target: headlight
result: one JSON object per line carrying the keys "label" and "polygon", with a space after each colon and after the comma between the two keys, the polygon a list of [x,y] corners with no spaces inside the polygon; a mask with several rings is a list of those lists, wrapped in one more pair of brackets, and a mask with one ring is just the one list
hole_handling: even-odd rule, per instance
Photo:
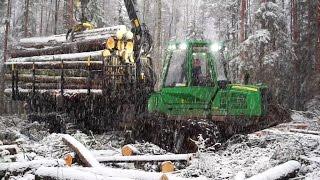
{"label": "headlight", "polygon": [[172,44],[168,46],[168,50],[176,50],[176,48],[177,48],[175,44]]}
{"label": "headlight", "polygon": [[186,50],[188,46],[187,43],[182,43],[179,45],[179,49],[184,50]]}
{"label": "headlight", "polygon": [[106,48],[111,50],[115,48],[115,41],[113,37],[109,37],[111,38],[108,38],[106,45]]}
{"label": "headlight", "polygon": [[222,47],[219,43],[215,43],[211,45],[210,49],[212,52],[216,52],[220,50]]}

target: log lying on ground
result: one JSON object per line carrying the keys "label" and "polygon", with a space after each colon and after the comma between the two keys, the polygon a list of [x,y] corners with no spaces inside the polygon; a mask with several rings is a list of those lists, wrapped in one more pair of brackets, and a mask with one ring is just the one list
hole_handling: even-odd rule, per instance
{"label": "log lying on ground", "polygon": [[131,156],[135,155],[140,154],[139,150],[132,145],[126,145],[122,147],[121,152],[123,156]]}
{"label": "log lying on ground", "polygon": [[175,169],[175,165],[170,161],[166,161],[162,163],[161,164],[160,168],[162,173],[166,173],[173,172]]}
{"label": "log lying on ground", "polygon": [[[78,180],[97,179],[106,180],[110,179],[115,180],[127,180],[131,179],[148,180],[183,180],[186,178],[181,178],[173,175],[153,172],[147,172],[136,170],[129,170],[109,168],[82,168],[78,167],[66,168],[44,167],[40,167],[35,173],[36,179],[47,178],[63,180]],[[205,178],[200,178],[203,179]]]}
{"label": "log lying on ground", "polygon": [[253,176],[247,179],[248,180],[277,180],[287,178],[294,177],[295,173],[300,169],[301,165],[299,162],[295,161],[292,160],[280,165],[267,170],[259,174]]}
{"label": "log lying on ground", "polygon": [[50,167],[54,167],[58,166],[59,167],[64,166],[64,161],[62,160],[44,159],[40,159],[42,160],[37,160],[25,162],[21,162],[5,163],[0,163],[0,177],[4,175],[6,172],[10,172],[14,174],[22,173],[26,171],[26,170],[35,169],[36,169],[42,166]]}
{"label": "log lying on ground", "polygon": [[[171,180],[183,180],[186,178],[181,178],[172,174],[159,173],[155,172],[146,172],[138,170],[129,170],[110,168],[105,167],[101,168],[92,168],[74,167],[77,169],[82,171],[83,172],[89,172],[93,173],[98,174],[104,177],[114,177],[129,178],[143,180],[162,180],[166,179]],[[204,178],[198,178],[201,179],[206,179]]]}
{"label": "log lying on ground", "polygon": [[7,150],[9,151],[11,155],[17,154],[19,151],[19,149],[17,145],[4,145],[0,146],[0,151]]}
{"label": "log lying on ground", "polygon": [[71,136],[66,134],[62,138],[63,142],[68,145],[71,149],[75,151],[79,157],[79,158],[84,165],[88,167],[101,167],[101,165],[99,163],[91,153],[88,149],[86,149],[84,145]]}
{"label": "log lying on ground", "polygon": [[305,134],[318,135],[320,135],[320,132],[318,131],[311,131],[299,129],[290,129],[290,132],[293,132]]}
{"label": "log lying on ground", "polygon": [[107,156],[103,157],[101,156],[97,156],[96,159],[100,162],[154,162],[173,161],[191,161],[194,156],[194,154],[175,154],[171,155],[146,155],[128,156]]}
{"label": "log lying on ground", "polygon": [[40,167],[35,173],[36,177],[35,179],[46,179],[69,180],[86,180],[90,179],[99,180],[110,180],[130,180],[130,178],[122,178],[108,177],[104,177],[104,176],[89,172],[83,172],[83,171],[72,168],[60,168],[44,167]]}

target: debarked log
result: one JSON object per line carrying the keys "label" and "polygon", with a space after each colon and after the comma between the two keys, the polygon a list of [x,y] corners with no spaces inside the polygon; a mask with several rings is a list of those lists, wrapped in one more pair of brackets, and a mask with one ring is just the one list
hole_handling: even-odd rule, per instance
{"label": "debarked log", "polygon": [[0,177],[5,176],[3,175],[7,172],[9,172],[13,174],[17,174],[25,172],[26,170],[35,169],[36,169],[42,166],[51,167],[59,167],[64,166],[64,161],[62,160],[46,159],[43,159],[39,160],[35,160],[26,162],[22,162],[4,163],[0,163]]}
{"label": "debarked log", "polygon": [[[101,175],[105,177],[116,177],[129,178],[143,180],[185,180],[186,178],[179,177],[173,174],[168,173],[148,172],[143,171],[139,170],[132,170],[128,169],[128,170],[112,168],[105,167],[95,168],[91,168],[75,167],[78,169],[83,171],[84,172],[90,172],[95,173]],[[203,180],[207,178],[201,177],[197,178],[193,178],[193,180],[201,179]]]}
{"label": "debarked log", "polygon": [[[146,172],[139,170],[130,170],[111,168],[104,167],[98,168],[91,168],[73,167],[63,168],[45,167],[41,167],[35,172],[36,176],[41,177],[49,177],[55,179],[73,179],[80,180],[84,179],[83,176],[86,179],[90,179],[91,175],[95,175],[94,179],[102,179],[100,178],[107,179],[129,179],[150,180],[183,180],[186,178],[181,178],[177,176],[170,174],[161,173],[153,172]],[[195,180],[198,178],[194,178]]]}
{"label": "debarked log", "polygon": [[76,152],[79,158],[83,164],[87,167],[101,167],[101,166],[94,156],[91,153],[87,148],[73,137],[69,135],[66,134],[62,136],[62,141],[69,146],[72,150]]}
{"label": "debarked log", "polygon": [[146,155],[128,156],[103,156],[105,157],[100,156],[96,157],[99,162],[155,162],[174,161],[191,161],[194,156],[194,154],[173,154],[171,155]]}
{"label": "debarked log", "polygon": [[300,169],[301,165],[299,162],[292,160],[277,166],[269,169],[259,174],[253,176],[247,179],[248,180],[273,180],[286,179],[292,177],[294,177],[295,173]]}
{"label": "debarked log", "polygon": [[60,168],[44,167],[40,167],[35,173],[35,179],[38,180],[48,179],[53,180],[86,180],[90,179],[99,180],[132,180],[129,178],[121,178],[109,177],[105,177],[101,175],[95,173],[89,172],[84,172],[80,170],[73,168]]}

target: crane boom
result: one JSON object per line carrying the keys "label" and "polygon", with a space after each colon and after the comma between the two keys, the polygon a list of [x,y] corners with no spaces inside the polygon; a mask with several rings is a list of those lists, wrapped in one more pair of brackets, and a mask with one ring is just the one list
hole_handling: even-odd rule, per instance
{"label": "crane boom", "polygon": [[139,20],[135,9],[134,2],[133,0],[124,0],[126,9],[127,9],[128,15],[133,29],[135,34],[140,34],[141,32],[141,25]]}
{"label": "crane boom", "polygon": [[[135,0],[124,0],[125,7],[127,11],[131,23],[132,29],[133,34],[134,32],[135,38],[135,58],[139,61],[142,56],[143,56],[147,57],[150,53],[152,49],[153,40],[146,25],[143,23],[141,23],[138,17],[135,6]],[[89,4],[90,0],[78,0],[79,3],[81,7],[81,17],[82,21],[83,19],[87,20],[88,18],[85,13],[86,8],[87,10],[87,5]]]}
{"label": "crane boom", "polygon": [[152,42],[153,44],[152,38],[147,27],[144,23],[141,24],[136,11],[135,6],[134,0],[124,0],[125,6],[128,13],[129,18],[131,22],[133,34],[134,32],[136,39],[136,47],[138,48],[136,52],[137,52],[136,57],[138,59],[140,59],[141,56],[147,56],[149,55],[151,50],[152,50]]}

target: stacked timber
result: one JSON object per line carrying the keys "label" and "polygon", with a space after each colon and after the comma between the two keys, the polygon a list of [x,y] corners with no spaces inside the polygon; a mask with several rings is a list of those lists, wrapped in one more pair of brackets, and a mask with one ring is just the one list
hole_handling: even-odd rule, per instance
{"label": "stacked timber", "polygon": [[86,52],[104,49],[103,43],[111,36],[115,36],[118,31],[125,31],[127,27],[123,26],[113,26],[115,27],[98,28],[100,29],[88,30],[83,32],[75,33],[75,35],[72,42],[66,39],[66,34],[57,35],[46,37],[41,37],[25,38],[20,40],[18,44],[14,45],[10,53],[12,58],[24,57],[39,56],[43,55],[66,54],[80,52]]}
{"label": "stacked timber", "polygon": [[11,47],[10,54],[11,58],[5,63],[6,67],[6,72],[5,77],[7,84],[6,94],[11,95],[28,96],[32,93],[37,92],[46,92],[65,95],[66,93],[71,94],[78,93],[76,94],[96,93],[101,94],[101,89],[103,85],[103,60],[102,53],[105,48],[105,44],[108,38],[116,36],[118,32],[128,31],[125,26],[115,26],[111,27],[102,28],[75,33],[73,40],[66,40],[66,34],[57,35],[46,37],[35,37],[22,39],[16,44]]}

